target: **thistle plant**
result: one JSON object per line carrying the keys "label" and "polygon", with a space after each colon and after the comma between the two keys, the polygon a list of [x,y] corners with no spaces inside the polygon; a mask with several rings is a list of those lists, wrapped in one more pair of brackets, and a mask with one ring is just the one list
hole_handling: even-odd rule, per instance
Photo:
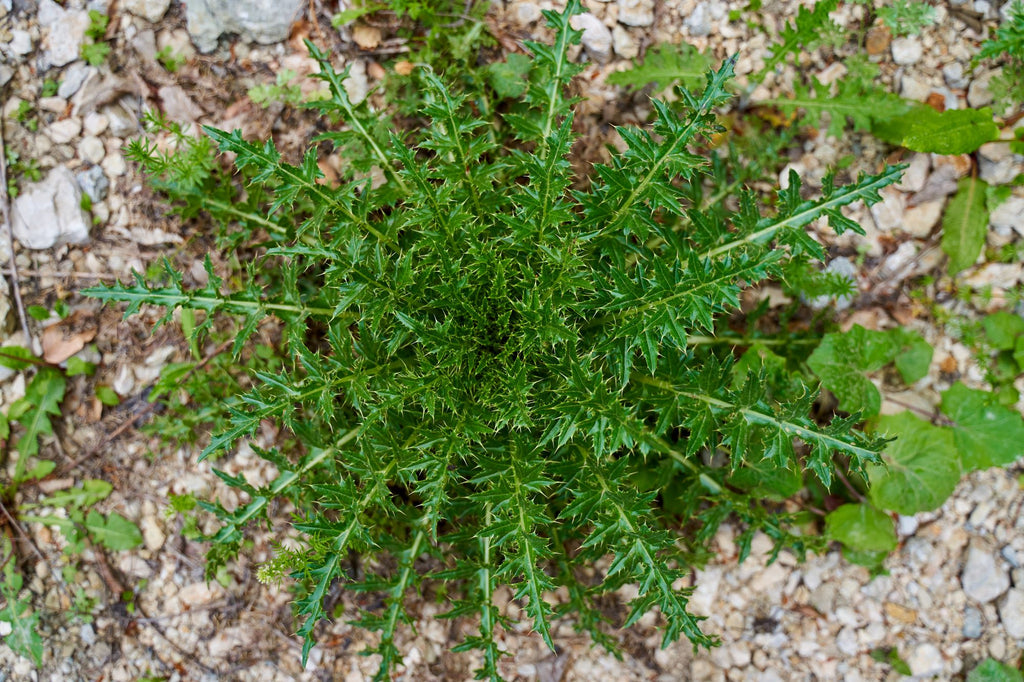
{"label": "thistle plant", "polygon": [[[87,291],[100,300],[127,302],[129,314],[146,304],[199,312],[202,325],[223,314],[239,319],[237,353],[261,320],[278,319],[288,360],[280,374],[253,373],[254,387],[228,402],[232,424],[214,434],[202,457],[228,452],[269,419],[295,436],[293,450],[258,449],[280,474],[264,488],[219,471],[220,478],[249,495],[234,512],[207,502],[223,524],[212,540],[211,567],[238,551],[246,526],[267,515],[268,502],[282,496],[294,503],[301,550],[282,549],[260,572],[263,579],[294,579],[305,661],[332,585],[383,594],[383,609],[355,614],[356,624],[379,633],[380,680],[401,661],[395,633],[410,621],[405,601],[425,584],[444,585],[451,604],[445,617],[471,617],[477,630],[456,649],[480,652],[479,678],[499,679],[498,630],[512,625],[495,603],[495,590],[508,585],[537,636],[553,647],[552,621],[564,616],[602,645],[614,649],[613,626],[630,626],[651,609],[660,611],[665,645],[684,636],[698,646],[715,643],[686,608],[690,590],[680,588],[721,522],[733,517],[745,526],[740,545],[746,555],[755,529],[799,551],[817,542],[793,530],[798,517],[772,503],[771,480],[805,473],[830,486],[836,465],[856,471],[878,459],[878,442],[855,430],[856,416],[820,424],[810,417],[816,392],[798,382],[775,383],[764,367],[736,372],[718,322],[737,312],[742,289],[823,258],[823,249],[804,229],[822,217],[838,232],[861,229],[839,209],[856,201],[872,204],[901,171],[891,167],[841,188],[826,177],[821,196],[805,200],[795,173],[769,210],[729,178],[748,176],[723,168],[727,157],[709,150],[708,138],[721,132],[714,112],[727,104],[733,60],[709,73],[701,93],[681,89],[677,108],[655,100],[653,129],[619,128],[627,149],[596,170],[587,189],[574,191],[572,79],[580,70],[567,55],[581,34],[568,24],[580,3],[572,0],[564,13],[545,12],[555,44],[527,43],[533,55],[526,95],[506,112],[492,117],[430,72],[424,75],[423,128],[407,133],[394,132],[367,104],[353,105],[327,55],[308,43],[331,97],[308,105],[321,111],[334,131],[320,137],[345,151],[345,175],[335,184],[323,183],[315,144],[297,166],[286,163],[274,145],[207,127],[202,141],[178,134],[179,150],[166,153],[141,140],[130,151],[189,216],[207,210],[257,253],[240,288],[228,292],[210,267],[206,286],[189,289],[171,266],[163,282],[136,281]],[[597,603],[626,584],[638,587],[622,622],[609,623]],[[201,153],[211,141],[233,156],[245,193]],[[365,556],[366,577],[348,575],[348,556]]]}

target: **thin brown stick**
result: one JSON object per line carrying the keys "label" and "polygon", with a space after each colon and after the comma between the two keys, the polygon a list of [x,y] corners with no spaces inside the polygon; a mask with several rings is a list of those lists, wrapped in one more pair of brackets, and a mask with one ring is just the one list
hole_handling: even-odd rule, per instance
{"label": "thin brown stick", "polygon": [[[64,278],[79,279],[86,279],[90,280],[95,279],[114,280],[118,279],[117,275],[110,273],[91,273],[76,271],[63,272],[55,271],[33,270],[19,270],[18,274],[29,277],[50,277],[56,279]],[[0,269],[0,271],[3,275],[12,276],[14,273],[9,269]]]}

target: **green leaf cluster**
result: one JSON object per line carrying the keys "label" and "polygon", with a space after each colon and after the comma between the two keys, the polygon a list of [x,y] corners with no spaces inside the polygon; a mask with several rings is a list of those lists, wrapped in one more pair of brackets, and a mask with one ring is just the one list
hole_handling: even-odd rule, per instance
{"label": "green leaf cluster", "polygon": [[[261,575],[295,579],[304,658],[310,653],[332,584],[383,595],[383,611],[353,613],[354,623],[379,633],[380,680],[400,661],[395,632],[411,621],[405,599],[427,582],[444,584],[452,599],[447,617],[474,616],[478,626],[458,648],[482,653],[481,678],[498,679],[499,630],[512,625],[494,602],[497,589],[506,585],[523,607],[523,617],[550,647],[553,618],[572,614],[575,626],[610,648],[615,638],[599,604],[627,584],[636,586],[623,627],[655,608],[662,614],[665,645],[683,636],[700,646],[714,643],[687,609],[688,590],[675,587],[703,557],[719,523],[732,516],[744,524],[741,555],[758,529],[801,552],[815,542],[795,534],[798,517],[773,506],[807,476],[831,485],[838,457],[855,473],[878,461],[881,441],[859,432],[850,418],[820,423],[810,416],[816,393],[799,380],[769,381],[770,368],[750,363],[737,381],[729,338],[717,345],[719,326],[738,310],[743,289],[822,259],[825,251],[804,229],[824,217],[838,233],[861,228],[841,211],[853,202],[875,203],[902,172],[895,166],[842,187],[826,176],[820,196],[805,196],[795,172],[767,206],[742,186],[755,174],[737,154],[709,150],[734,62],[707,73],[701,91],[679,90],[676,107],[656,100],[651,128],[619,127],[625,149],[581,184],[571,164],[574,111],[568,85],[580,69],[567,56],[580,35],[568,22],[581,5],[573,0],[564,13],[545,12],[555,44],[527,43],[532,56],[521,97],[498,116],[430,72],[420,73],[422,128],[408,132],[380,127],[380,115],[350,101],[328,56],[309,45],[331,97],[314,104],[333,124],[316,142],[344,147],[351,160],[336,183],[322,182],[315,145],[300,159],[286,160],[271,141],[254,143],[235,133],[205,128],[209,140],[234,157],[245,193],[211,163],[188,159],[202,143],[183,142],[178,158],[141,141],[132,152],[185,211],[209,211],[259,253],[230,288],[207,261],[207,283],[191,288],[170,264],[155,283],[142,278],[86,291],[100,300],[126,303],[129,315],[147,304],[195,312],[206,323],[225,314],[239,320],[235,354],[269,316],[280,322],[286,357],[277,371],[252,371],[253,387],[223,401],[230,421],[212,435],[203,457],[230,451],[270,419],[296,439],[293,448],[253,449],[281,472],[268,486],[217,470],[218,477],[247,494],[249,502],[230,512],[214,501],[199,504],[223,523],[212,539],[210,572],[239,548],[246,530],[281,496],[293,502],[304,551],[282,553]],[[351,551],[373,556],[362,579],[345,571]],[[232,218],[225,205],[244,195],[246,203]],[[585,577],[604,556],[609,568]]]}
{"label": "green leaf cluster", "polygon": [[[1001,404],[997,395],[956,383],[941,395],[942,424],[938,426],[910,412],[879,416],[881,393],[863,373],[876,371],[893,362],[907,385],[926,375],[933,349],[919,335],[900,329],[883,332],[854,327],[847,333],[827,334],[806,364],[839,399],[841,408],[870,418],[874,433],[894,439],[884,449],[880,462],[867,465],[867,499],[841,506],[826,517],[826,535],[843,543],[850,556],[870,565],[878,565],[897,542],[893,522],[886,512],[910,515],[939,508],[950,495],[963,475],[972,471],[1011,464],[1024,456],[1024,418],[1016,411]],[[986,319],[993,342],[1006,349],[1015,347],[1018,339],[1024,337],[1024,319],[1006,313]]]}

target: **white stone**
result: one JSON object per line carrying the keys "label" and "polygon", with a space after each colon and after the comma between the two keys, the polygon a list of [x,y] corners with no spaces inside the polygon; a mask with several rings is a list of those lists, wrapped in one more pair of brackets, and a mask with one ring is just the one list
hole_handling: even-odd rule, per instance
{"label": "white stone", "polygon": [[709,35],[712,29],[710,13],[709,9],[706,3],[702,2],[697,4],[693,11],[684,21],[684,26],[692,37],[701,37]]}
{"label": "white stone", "polygon": [[107,117],[96,112],[92,112],[85,116],[83,123],[83,130],[87,135],[98,136],[106,130],[109,124]]}
{"label": "white stone", "polygon": [[999,605],[999,613],[1000,619],[1007,634],[1014,639],[1024,639],[1024,588],[1019,587],[1010,591]]}
{"label": "white stone", "polygon": [[633,59],[637,57],[639,53],[639,47],[628,30],[617,24],[612,28],[613,45],[616,55],[623,59]]}
{"label": "white stone", "polygon": [[87,242],[89,238],[90,217],[81,207],[81,191],[71,171],[61,165],[51,171],[43,181],[26,185],[12,205],[12,225],[15,237],[27,249],[45,249],[61,244],[73,243],[78,244]]}
{"label": "white stone", "polygon": [[94,136],[87,136],[82,139],[78,146],[78,151],[81,158],[95,164],[99,164],[103,159],[105,155],[105,149],[101,140]]}
{"label": "white stone", "polygon": [[351,63],[348,77],[342,82],[349,97],[353,104],[361,103],[366,97],[370,90],[367,74],[366,62],[363,60],[358,60]]}
{"label": "white stone", "polygon": [[519,24],[525,26],[539,20],[542,16],[540,8],[534,2],[520,2],[515,4],[512,8],[513,15]]}
{"label": "white stone", "polygon": [[912,158],[899,183],[894,186],[901,191],[914,193],[920,191],[924,188],[928,175],[931,166],[930,155],[922,153],[917,153]]}
{"label": "white stone", "polygon": [[150,551],[157,551],[165,544],[166,536],[160,526],[159,522],[155,517],[147,516],[141,520],[140,525],[145,545]]}
{"label": "white stone", "polygon": [[306,0],[191,0],[185,5],[188,30],[194,43],[200,52],[207,53],[216,49],[218,39],[222,34],[237,33],[243,40],[266,44],[280,42],[288,37],[292,24],[307,6]]}
{"label": "white stone", "polygon": [[644,27],[651,26],[654,21],[654,4],[653,0],[618,0],[618,21],[623,24],[635,27]]}
{"label": "white stone", "polygon": [[979,547],[973,547],[968,551],[967,562],[964,566],[964,571],[961,575],[961,583],[968,598],[980,604],[988,603],[1010,588],[1010,577],[1005,566],[999,565],[992,553]]}
{"label": "white stone", "polygon": [[12,30],[11,37],[7,45],[11,52],[19,56],[23,56],[28,54],[32,51],[33,47],[31,36],[28,31],[20,30]]}
{"label": "white stone", "polygon": [[958,62],[953,62],[943,67],[942,70],[943,77],[946,83],[950,88],[959,89],[965,89],[968,85],[968,81],[964,76],[964,72],[963,65]]}
{"label": "white stone", "polygon": [[983,266],[964,280],[968,286],[978,289],[988,287],[1003,289],[1008,289],[1020,282],[1024,268],[1020,263],[1010,264],[991,263]]}
{"label": "white stone", "polygon": [[1011,196],[993,210],[990,215],[990,224],[993,229],[997,229],[1010,228],[1017,231],[1022,236],[1024,236],[1024,197]]}
{"label": "white stone", "polygon": [[912,236],[923,239],[928,237],[940,220],[945,202],[942,198],[908,208],[904,214],[903,219],[902,230]]}
{"label": "white stone", "polygon": [[899,65],[911,65],[917,63],[923,55],[923,48],[919,39],[915,37],[901,37],[893,40],[891,46],[891,51],[894,62]]}
{"label": "white stone", "polygon": [[994,98],[990,88],[991,79],[999,72],[995,70],[991,70],[976,75],[970,84],[967,94],[967,101],[971,108],[980,108],[988,105],[992,103]]}
{"label": "white stone", "polygon": [[143,18],[152,23],[155,23],[162,19],[170,4],[170,0],[124,0],[123,8],[136,16]]}
{"label": "white stone", "polygon": [[943,672],[944,663],[941,652],[933,645],[929,643],[917,645],[905,659],[907,664],[910,668],[913,675],[920,677],[936,676]]}
{"label": "white stone", "polygon": [[570,21],[573,28],[583,31],[581,42],[589,57],[598,63],[606,63],[611,57],[612,44],[613,40],[611,32],[600,19],[590,13],[585,13],[574,16]]}
{"label": "white stone", "polygon": [[66,68],[63,73],[60,85],[58,86],[57,95],[63,99],[69,99],[76,93],[91,74],[97,71],[96,68],[86,64],[85,62],[77,61]]}
{"label": "white stone", "polygon": [[921,102],[926,101],[932,90],[931,86],[926,82],[915,78],[905,73],[900,80],[900,95],[905,99]]}
{"label": "white stone", "polygon": [[860,644],[858,640],[857,634],[855,629],[850,627],[843,627],[836,637],[835,643],[840,652],[848,656],[854,656],[860,651]]}
{"label": "white stone", "polygon": [[80,119],[73,117],[53,122],[46,130],[48,136],[55,144],[66,144],[77,138],[83,128]]}
{"label": "white stone", "polygon": [[224,590],[218,583],[212,582],[197,582],[183,588],[179,591],[177,596],[182,605],[197,606],[208,604],[224,594]]}
{"label": "white stone", "polygon": [[45,49],[44,60],[51,66],[63,66],[78,59],[86,31],[91,23],[87,12],[75,10],[65,10],[50,0],[40,0],[37,17],[41,25],[48,29],[42,42]]}
{"label": "white stone", "polygon": [[891,232],[901,226],[906,203],[906,195],[891,188],[885,188],[880,191],[883,200],[875,204],[871,207],[870,211],[878,229],[882,232]]}
{"label": "white stone", "polygon": [[196,121],[204,114],[203,110],[189,97],[181,87],[170,85],[159,88],[158,94],[163,104],[163,109],[168,118],[175,121],[186,122]]}

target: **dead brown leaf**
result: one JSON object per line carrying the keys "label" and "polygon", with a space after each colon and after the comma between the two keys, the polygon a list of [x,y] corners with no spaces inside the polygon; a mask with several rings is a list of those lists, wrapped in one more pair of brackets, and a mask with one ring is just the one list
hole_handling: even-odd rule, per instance
{"label": "dead brown leaf", "polygon": [[43,332],[42,337],[43,357],[45,361],[54,364],[63,362],[83,349],[85,345],[96,337],[98,329],[95,318],[85,311],[77,311],[67,318],[46,328]]}

